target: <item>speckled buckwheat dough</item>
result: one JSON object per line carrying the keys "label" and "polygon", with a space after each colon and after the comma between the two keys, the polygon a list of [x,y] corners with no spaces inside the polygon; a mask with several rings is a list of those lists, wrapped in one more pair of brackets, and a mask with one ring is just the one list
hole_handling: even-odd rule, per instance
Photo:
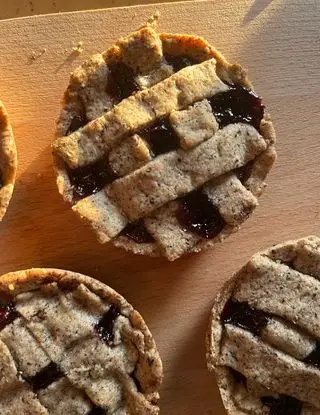
{"label": "speckled buckwheat dough", "polygon": [[15,143],[12,129],[9,121],[7,112],[2,102],[0,100],[0,221],[3,219],[9,204],[13,192],[17,167],[17,156]]}
{"label": "speckled buckwheat dough", "polygon": [[[139,254],[163,256],[172,261],[189,252],[201,250],[219,241],[238,229],[241,223],[252,213],[265,186],[264,180],[275,160],[275,135],[272,123],[259,98],[252,90],[245,71],[240,65],[228,63],[224,57],[204,39],[196,36],[158,33],[156,29],[156,19],[152,19],[141,29],[121,39],[106,51],[90,58],[72,74],[65,96],[53,146],[58,188],[64,199],[73,204],[72,208],[96,233],[100,243],[111,241],[116,245]],[[201,210],[184,197],[198,192],[205,207],[206,217],[200,221]],[[235,112],[247,110],[245,116]],[[231,100],[231,109],[226,107]]]}
{"label": "speckled buckwheat dough", "polygon": [[6,274],[0,278],[0,363],[1,374],[0,385],[1,396],[0,409],[1,415],[23,414],[78,415],[135,415],[158,414],[159,389],[162,379],[162,364],[152,336],[139,313],[122,297],[109,287],[96,280],[76,273],[54,269],[33,269]]}
{"label": "speckled buckwheat dough", "polygon": [[278,245],[254,255],[251,259],[220,291],[214,302],[207,337],[207,360],[209,370],[215,374],[225,408],[229,414],[240,414],[303,415],[320,414],[320,281],[320,239],[315,236],[305,238]]}

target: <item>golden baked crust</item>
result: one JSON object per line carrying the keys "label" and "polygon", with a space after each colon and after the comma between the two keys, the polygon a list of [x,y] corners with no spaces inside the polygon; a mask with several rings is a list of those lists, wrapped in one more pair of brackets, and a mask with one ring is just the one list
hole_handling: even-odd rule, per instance
{"label": "golden baked crust", "polygon": [[64,413],[87,414],[91,413],[138,414],[159,414],[159,390],[162,379],[162,364],[153,338],[141,316],[123,297],[106,285],[89,277],[73,272],[55,269],[32,269],[5,274],[0,279],[1,318],[0,343],[1,354],[0,367],[6,367],[0,386],[3,398],[0,404],[0,412],[4,414],[15,413],[59,414]]}
{"label": "golden baked crust", "polygon": [[0,100],[0,177],[0,221],[1,221],[8,207],[13,192],[15,181],[17,166],[17,156],[15,143],[12,129],[9,121],[7,112],[2,102]]}
{"label": "golden baked crust", "polygon": [[[115,245],[137,253],[155,256],[162,255],[172,261],[189,252],[197,252],[222,240],[231,233],[237,231],[241,223],[252,213],[265,186],[264,181],[276,158],[274,129],[269,116],[265,111],[256,129],[239,121],[225,126],[219,126],[209,98],[232,89],[234,85],[247,91],[252,87],[245,70],[239,64],[230,64],[218,51],[202,38],[190,35],[158,34],[154,19],[138,31],[123,38],[105,52],[91,57],[71,75],[70,83],[66,92],[53,146],[53,152],[59,191],[65,200],[73,204],[73,210],[93,228],[101,244],[111,240]],[[175,203],[194,190],[201,187],[207,182],[206,194],[222,216],[225,226],[212,238],[194,236],[194,231],[188,232],[176,218],[179,207]],[[75,184],[72,175],[76,172],[83,176],[88,175],[88,168],[102,162],[103,167],[115,175],[107,173],[106,186],[84,195],[78,200],[74,193]],[[160,128],[171,128],[180,144],[169,149],[155,154],[145,133],[156,123],[160,123]],[[132,76],[136,90],[120,97],[109,91],[118,87],[113,70],[119,63],[125,65],[127,78]],[[137,232],[149,233],[150,238],[141,243],[127,236],[126,225],[137,221],[141,225]],[[250,164],[242,183],[237,176],[237,169]],[[230,149],[214,161],[211,155],[224,146]],[[232,216],[228,203],[235,206],[236,214]],[[176,59],[188,61],[186,65],[177,64]],[[201,163],[193,162],[201,156]],[[219,204],[228,199],[221,208]]]}
{"label": "golden baked crust", "polygon": [[215,299],[211,314],[206,340],[208,368],[216,377],[224,405],[229,414],[315,414],[320,412],[319,396],[320,382],[319,370],[320,358],[319,345],[320,331],[318,318],[320,307],[320,239],[314,235],[294,241],[289,241],[272,247],[254,255],[248,263],[230,280],[222,288]]}

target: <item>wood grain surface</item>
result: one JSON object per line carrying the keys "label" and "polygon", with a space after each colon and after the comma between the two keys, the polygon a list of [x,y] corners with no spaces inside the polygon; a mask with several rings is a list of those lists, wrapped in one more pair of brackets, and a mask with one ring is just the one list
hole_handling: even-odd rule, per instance
{"label": "wood grain surface", "polygon": [[[320,169],[319,120],[320,64],[319,1],[284,0],[226,1],[177,3],[33,17],[0,22],[0,71],[1,75],[0,94],[9,111],[15,132],[19,156],[19,172],[14,196],[4,221],[0,226],[0,273],[31,267],[58,267],[82,272],[104,281],[120,292],[141,312],[154,335],[163,359],[165,376],[161,396],[162,414],[211,414],[224,415],[214,378],[206,372],[204,339],[210,307],[218,288],[256,251],[275,243],[317,232],[320,228]],[[163,259],[150,259],[132,255],[107,245],[98,245],[94,236],[72,213],[57,192],[51,159],[50,146],[63,92],[68,83],[69,72],[94,52],[103,50],[119,37],[137,27],[157,9],[161,12],[160,29],[166,31],[195,33],[206,37],[232,61],[238,61],[249,69],[249,74],[274,119],[278,137],[278,161],[268,180],[268,187],[253,217],[246,222],[240,231],[215,249],[199,255],[192,255],[170,264]],[[70,54],[72,47],[81,39],[84,43],[84,53],[78,57]],[[33,53],[40,55],[35,61],[30,58]]]}
{"label": "wood grain surface", "polygon": [[[117,7],[144,4],[157,3],[159,0],[9,0],[11,1],[2,0],[0,8],[0,19],[4,19],[18,17],[51,13],[57,13],[81,10],[106,8],[111,7]],[[177,1],[179,0],[167,0],[167,2]]]}

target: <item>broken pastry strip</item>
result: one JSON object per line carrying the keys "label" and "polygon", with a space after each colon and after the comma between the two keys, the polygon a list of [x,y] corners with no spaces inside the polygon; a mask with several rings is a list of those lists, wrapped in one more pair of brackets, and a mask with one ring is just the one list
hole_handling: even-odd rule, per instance
{"label": "broken pastry strip", "polygon": [[108,193],[124,212],[131,221],[146,216],[157,208],[193,190],[213,178],[244,165],[266,149],[266,144],[262,136],[251,126],[242,124],[234,124],[220,130],[210,139],[186,153],[182,150],[166,154],[159,157],[138,170],[112,183],[108,188]]}
{"label": "broken pastry strip", "polygon": [[156,241],[164,255],[171,261],[190,251],[195,244],[202,238],[193,232],[183,229],[177,217],[180,207],[180,203],[177,201],[173,201],[158,210],[144,220],[146,228]]}
{"label": "broken pastry strip", "polygon": [[196,103],[185,110],[172,112],[169,117],[169,120],[180,140],[180,145],[184,150],[188,150],[196,146],[202,142],[212,137],[218,130],[219,126],[213,114],[209,101],[205,99],[205,100]]}
{"label": "broken pastry strip", "polygon": [[[159,410],[157,403],[159,396],[158,391],[162,375],[162,366],[152,337],[139,314],[118,294],[106,286],[79,274],[56,270],[35,270],[7,274],[1,278],[0,289],[2,298],[10,297],[12,301],[1,309],[0,346],[0,369],[3,365],[0,389],[7,388],[14,389],[14,396],[2,400],[0,404],[1,414],[22,413],[52,414],[71,413],[100,414],[109,412],[135,414],[137,409],[146,414],[158,414]],[[6,353],[7,347],[8,351],[12,364],[8,360]]]}
{"label": "broken pastry strip", "polygon": [[53,145],[54,151],[72,168],[89,164],[100,158],[113,147],[123,135],[134,132],[148,125],[156,118],[164,117],[173,111],[182,109],[198,101],[228,89],[227,85],[218,78],[215,71],[215,60],[211,59],[200,64],[187,67],[161,82],[122,101],[111,110],[101,117],[89,123],[81,129],[73,133],[69,136],[56,139]]}
{"label": "broken pastry strip", "polygon": [[148,73],[153,69],[159,65],[163,58],[162,44],[159,35],[155,29],[155,24],[147,24],[139,30],[119,39],[118,41],[103,54],[105,60],[110,61],[119,59],[137,73],[142,73],[140,74]]}
{"label": "broken pastry strip", "polygon": [[319,370],[309,366],[302,362],[288,356],[270,346],[265,344],[260,341],[250,333],[237,327],[226,325],[219,363],[233,368],[249,378],[258,378],[260,383],[264,385],[265,387],[284,395],[292,395],[302,401],[308,402],[320,409],[318,394],[320,387],[320,375]]}
{"label": "broken pastry strip", "polygon": [[204,185],[204,193],[206,193],[210,200],[218,209],[221,215],[228,224],[236,226],[239,225],[248,217],[258,204],[256,197],[242,185],[241,181],[237,177],[237,176],[231,173],[209,182]]}

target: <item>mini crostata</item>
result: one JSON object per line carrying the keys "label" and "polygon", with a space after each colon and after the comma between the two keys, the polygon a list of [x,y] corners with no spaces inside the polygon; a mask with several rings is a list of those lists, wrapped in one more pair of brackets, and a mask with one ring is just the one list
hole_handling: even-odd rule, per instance
{"label": "mini crostata", "polygon": [[109,287],[98,281],[76,273],[54,269],[32,269],[3,275],[0,279],[0,389],[1,393],[0,410],[1,415],[72,415],[139,415],[146,414],[155,415],[159,413],[159,390],[162,379],[162,364],[153,338],[141,316],[126,300]]}
{"label": "mini crostata", "polygon": [[17,156],[15,143],[11,125],[10,125],[7,112],[2,102],[0,100],[0,221],[3,219],[9,204],[13,192],[17,167]]}
{"label": "mini crostata", "polygon": [[320,414],[320,250],[320,238],[313,236],[281,244],[254,255],[251,259],[222,289],[214,302],[207,337],[207,360],[209,370],[215,373],[222,399],[228,414],[273,415],[305,415]]}
{"label": "mini crostata", "polygon": [[275,133],[270,119],[241,66],[229,64],[223,56],[204,39],[196,36],[158,33],[153,19],[139,30],[120,40],[106,51],[92,57],[72,74],[65,96],[53,148],[58,188],[64,199],[72,204],[73,211],[93,228],[101,244],[111,240],[115,245],[140,254],[164,256],[171,261],[189,252],[198,251],[219,241],[238,229],[240,224],[252,213],[265,186],[264,180],[275,160]]}

